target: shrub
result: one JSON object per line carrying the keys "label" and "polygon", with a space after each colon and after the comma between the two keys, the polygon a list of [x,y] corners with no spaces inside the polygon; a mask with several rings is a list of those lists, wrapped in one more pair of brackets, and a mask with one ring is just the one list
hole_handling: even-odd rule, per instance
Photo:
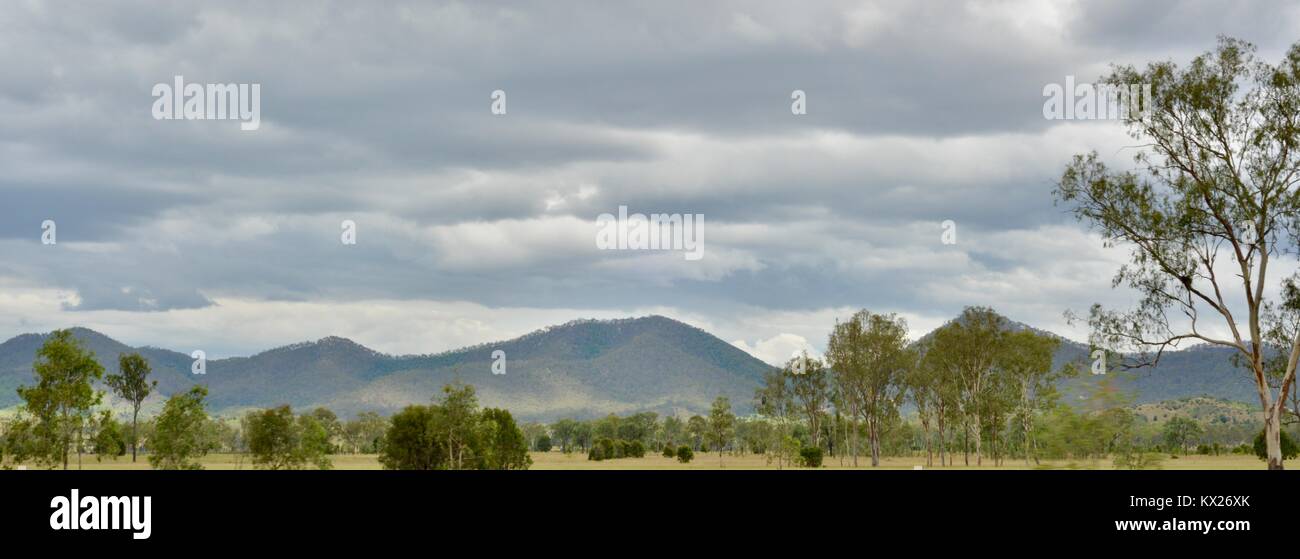
{"label": "shrub", "polygon": [[[1292,459],[1300,455],[1300,449],[1292,438],[1283,430],[1280,434],[1280,443],[1282,456],[1284,460]],[[1253,446],[1254,454],[1262,460],[1267,460],[1267,449],[1265,439],[1265,432],[1263,430],[1255,437]]]}
{"label": "shrub", "polygon": [[800,449],[800,465],[804,467],[815,468],[821,467],[823,460],[823,452],[821,448],[813,446]]}
{"label": "shrub", "polygon": [[662,455],[667,458],[675,458],[676,456],[677,447],[670,444],[665,444],[662,451]]}
{"label": "shrub", "polygon": [[589,460],[600,460],[635,457],[644,457],[646,449],[644,444],[638,440],[630,441],[619,439],[600,438],[594,442],[588,456]]}
{"label": "shrub", "polygon": [[537,438],[535,445],[537,451],[544,452],[549,452],[552,448],[552,441],[550,437],[546,435],[542,435]]}
{"label": "shrub", "polygon": [[692,461],[694,457],[693,451],[687,446],[684,445],[679,447],[676,454],[677,460],[682,463],[688,463]]}

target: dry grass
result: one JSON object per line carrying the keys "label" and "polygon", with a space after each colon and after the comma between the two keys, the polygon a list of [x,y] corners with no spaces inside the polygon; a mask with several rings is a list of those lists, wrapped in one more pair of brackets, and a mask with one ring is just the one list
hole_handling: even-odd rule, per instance
{"label": "dry grass", "polygon": [[[687,464],[655,454],[640,458],[627,458],[597,462],[587,460],[585,453],[531,452],[535,470],[747,470],[778,469],[775,463],[769,464],[763,455],[723,456],[720,462],[717,454],[697,454],[695,460]],[[1175,459],[1165,455],[1160,469],[1174,470],[1264,470],[1263,462],[1252,456],[1231,455],[1225,456],[1185,456]],[[88,470],[150,470],[147,459],[143,456],[133,464],[129,458],[98,461],[92,456],[83,456],[81,468]],[[212,454],[201,461],[206,469],[220,470],[254,469],[248,457],[230,454]],[[335,469],[346,470],[381,470],[376,455],[337,455],[332,457]],[[1110,460],[1095,461],[1044,461],[1044,467],[1063,469],[1113,469]],[[925,457],[889,457],[883,459],[879,469],[912,469],[918,465],[924,465]],[[957,465],[941,469],[1028,469],[1022,461],[1012,460],[994,468],[988,461],[983,467],[965,466],[958,455]],[[853,469],[851,459],[842,460],[837,457],[827,457],[823,469]],[[870,469],[870,458],[859,457],[859,469]],[[1288,469],[1300,468],[1300,460],[1293,460],[1286,463]],[[70,469],[78,468],[74,456]]]}

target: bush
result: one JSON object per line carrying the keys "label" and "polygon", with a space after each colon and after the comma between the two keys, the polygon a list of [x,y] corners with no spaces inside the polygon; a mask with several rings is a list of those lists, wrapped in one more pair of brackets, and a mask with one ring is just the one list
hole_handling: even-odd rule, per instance
{"label": "bush", "polygon": [[665,444],[662,451],[662,455],[666,458],[676,458],[677,447],[669,444]]}
{"label": "bush", "polygon": [[821,467],[823,460],[823,450],[819,447],[805,447],[800,450],[800,465],[804,467],[815,468]]}
{"label": "bush", "polygon": [[[1282,456],[1284,460],[1296,458],[1300,453],[1300,449],[1292,438],[1283,430],[1280,434],[1280,443]],[[1262,460],[1267,460],[1267,449],[1265,439],[1265,432],[1263,430],[1255,437],[1253,446],[1254,454]]]}
{"label": "bush", "polygon": [[535,450],[542,452],[549,452],[552,448],[552,441],[550,437],[546,435],[542,435],[537,438],[535,445]]}
{"label": "bush", "polygon": [[684,445],[679,447],[676,454],[677,460],[682,463],[688,463],[692,461],[694,457],[693,451],[687,446]]}
{"label": "bush", "polygon": [[644,457],[646,449],[644,444],[638,440],[630,441],[619,439],[600,438],[593,443],[588,455],[589,460],[600,460],[635,457]]}

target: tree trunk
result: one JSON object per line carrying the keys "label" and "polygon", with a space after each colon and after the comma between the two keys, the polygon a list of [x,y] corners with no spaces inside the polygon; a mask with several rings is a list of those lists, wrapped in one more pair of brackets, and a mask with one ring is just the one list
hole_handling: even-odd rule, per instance
{"label": "tree trunk", "polygon": [[982,466],[982,435],[981,430],[982,426],[980,416],[978,412],[974,413],[975,437],[975,444],[976,466]]}
{"label": "tree trunk", "polygon": [[879,442],[877,420],[873,419],[868,420],[872,460],[872,467],[879,467]]}
{"label": "tree trunk", "polygon": [[945,466],[946,436],[944,417],[944,410],[941,408],[939,412],[937,424],[938,432],[938,441],[940,464],[941,467]]}
{"label": "tree trunk", "polygon": [[131,438],[132,450],[132,463],[136,462],[137,457],[138,437],[138,419],[139,405],[137,404],[134,408],[133,413],[132,434]]}
{"label": "tree trunk", "polygon": [[1031,430],[1029,417],[1027,413],[1022,419],[1022,423],[1024,434],[1024,444],[1025,450],[1024,449],[1025,466],[1030,466],[1031,431]]}
{"label": "tree trunk", "polygon": [[1265,423],[1265,437],[1267,453],[1267,464],[1269,470],[1283,470],[1284,468],[1280,445],[1280,405],[1271,406],[1266,414]]}
{"label": "tree trunk", "polygon": [[931,448],[930,431],[930,426],[928,417],[923,416],[922,421],[924,436],[924,440],[927,458],[926,465],[928,467],[933,467],[933,453]]}

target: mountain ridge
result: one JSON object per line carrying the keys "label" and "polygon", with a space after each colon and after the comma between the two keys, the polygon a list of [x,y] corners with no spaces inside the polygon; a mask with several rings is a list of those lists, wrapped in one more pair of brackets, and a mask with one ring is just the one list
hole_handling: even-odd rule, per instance
{"label": "mountain ridge", "polygon": [[[366,410],[390,413],[408,404],[429,402],[447,382],[474,383],[485,405],[509,408],[523,419],[548,420],[564,416],[584,417],[649,410],[668,414],[705,413],[714,396],[727,395],[739,413],[751,411],[753,391],[774,367],[699,328],[659,315],[607,320],[579,319],[541,328],[518,337],[427,354],[386,354],[339,335],[266,349],[251,355],[207,360],[207,375],[191,375],[188,354],[151,346],[131,347],[99,332],[79,326],[70,330],[94,352],[109,373],[115,372],[118,354],[138,351],[152,363],[161,394],[171,394],[197,383],[208,384],[213,411],[233,413],[243,409],[288,403],[296,407],[326,405],[347,416]],[[1136,393],[1137,404],[1202,395],[1249,403],[1255,392],[1248,376],[1231,374],[1230,350],[1200,344],[1165,353],[1160,367],[1128,371],[1118,375],[1124,387]],[[16,386],[31,382],[34,353],[48,334],[24,333],[0,343],[0,409],[17,405]],[[1019,322],[1008,321],[1013,329],[1027,328],[1062,340],[1053,364],[1090,363],[1089,346]],[[1084,374],[1062,382],[1063,391],[1081,393],[1098,380],[1083,367]],[[492,375],[492,350],[506,351],[506,375]],[[146,401],[146,411],[161,405],[161,395]]]}

